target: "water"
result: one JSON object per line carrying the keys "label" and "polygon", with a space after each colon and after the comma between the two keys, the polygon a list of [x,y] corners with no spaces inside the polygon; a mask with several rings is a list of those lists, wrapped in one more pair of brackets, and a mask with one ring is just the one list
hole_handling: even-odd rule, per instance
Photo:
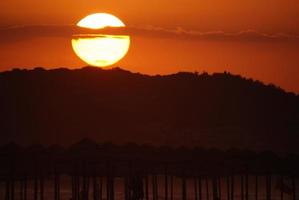
{"label": "water", "polygon": [[[61,200],[70,200],[72,195],[72,187],[71,176],[61,176],[60,191]],[[202,200],[213,200],[213,186],[212,179],[202,179],[201,186]],[[121,200],[125,199],[124,178],[114,178],[114,194],[116,200]],[[49,177],[44,180],[44,200],[55,200],[54,189],[54,182],[52,177]],[[186,199],[195,199],[195,187],[198,192],[198,182],[195,183],[194,178],[186,178]],[[278,187],[279,177],[277,176],[271,176],[271,200],[281,200],[281,192]],[[182,179],[178,177],[173,177],[173,199],[178,200],[182,199]],[[266,180],[264,176],[258,176],[258,200],[266,200]],[[158,174],[157,179],[158,199],[165,199],[165,176]],[[255,200],[256,196],[255,189],[255,176],[248,176],[248,200]],[[234,176],[234,200],[241,200],[241,176]],[[219,179],[221,188],[220,186],[221,199],[226,200],[228,199],[227,179],[223,177]],[[34,194],[35,182],[31,179],[27,184],[27,200],[34,200]],[[20,190],[21,186],[18,180],[15,184],[14,195],[16,200],[20,199],[21,192]],[[93,183],[91,177],[88,182],[89,199],[93,200]],[[103,199],[107,199],[106,179],[103,177],[102,188],[102,193]],[[151,179],[153,178],[149,175],[148,180],[149,180],[148,187],[149,199],[153,199],[152,194],[153,189]],[[0,199],[5,199],[5,182],[1,182],[0,189]],[[293,199],[293,193],[283,193],[284,200],[289,200]],[[171,195],[170,177],[168,177],[168,199],[170,199]],[[285,186],[292,187],[291,180],[285,178]],[[80,188],[82,189],[83,180],[81,176],[80,181]],[[40,196],[40,186],[38,183],[38,200]],[[97,186],[99,187],[101,179],[97,178]],[[244,194],[244,200],[245,200],[245,183],[243,188]],[[145,181],[143,187],[145,192]],[[296,190],[298,193],[298,186]]]}

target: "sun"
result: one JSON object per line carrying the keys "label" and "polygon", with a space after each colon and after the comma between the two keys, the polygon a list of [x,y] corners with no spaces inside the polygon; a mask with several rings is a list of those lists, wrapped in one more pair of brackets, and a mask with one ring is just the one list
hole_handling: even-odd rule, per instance
{"label": "sun", "polygon": [[[82,34],[78,35],[74,35],[72,41],[72,46],[74,51],[78,57],[88,64],[93,66],[104,67],[109,66],[114,64],[120,60],[125,56],[128,51],[130,44],[130,36],[124,35],[113,35],[99,34],[87,35]],[[108,27],[125,27],[125,24],[121,20],[114,16],[110,14],[104,13],[96,13],[87,16],[78,22],[77,26],[84,28],[93,29],[102,29]]]}
{"label": "sun", "polygon": [[121,20],[114,16],[110,14],[104,13],[96,13],[87,16],[81,20],[77,23],[77,26],[85,28],[98,29],[104,28],[107,27],[125,27],[125,25]]}

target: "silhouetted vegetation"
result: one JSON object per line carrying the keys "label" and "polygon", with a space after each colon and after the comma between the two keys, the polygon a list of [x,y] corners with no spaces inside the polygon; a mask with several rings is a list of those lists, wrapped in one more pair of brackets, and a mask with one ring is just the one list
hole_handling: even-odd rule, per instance
{"label": "silhouetted vegetation", "polygon": [[210,75],[206,73],[189,73],[183,72],[175,74],[162,76],[150,76],[133,73],[119,69],[105,70],[97,68],[88,67],[74,70],[64,69],[46,70],[39,68],[32,70],[22,70],[18,69],[0,73],[0,121],[1,133],[0,140],[2,144],[13,141],[24,144],[40,143],[45,144],[57,144],[68,145],[85,137],[89,137],[99,142],[111,142],[117,144],[131,143],[191,147],[198,146],[223,148],[227,149],[233,147],[260,150],[270,150],[282,152],[298,152],[299,112],[299,97],[291,93],[287,93],[273,85],[265,85],[260,82],[227,73],[217,73]]}

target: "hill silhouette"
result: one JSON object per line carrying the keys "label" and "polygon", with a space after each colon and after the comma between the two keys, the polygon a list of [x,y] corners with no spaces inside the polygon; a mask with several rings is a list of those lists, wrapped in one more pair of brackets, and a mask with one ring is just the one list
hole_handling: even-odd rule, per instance
{"label": "hill silhouette", "polygon": [[80,69],[70,70],[65,68],[50,70],[39,68],[32,70],[23,70],[17,69],[0,73],[0,123],[1,131],[0,140],[2,144],[12,141],[23,144],[30,144],[35,143],[68,145],[85,138],[90,138],[98,142],[109,142],[119,144],[129,143],[178,146],[196,146],[226,148],[245,148],[257,150],[264,150],[298,152],[299,132],[299,97],[292,93],[288,93],[273,85],[266,85],[260,82],[227,73],[203,74],[182,72],[176,74],[161,76],[151,76],[134,73],[117,68],[109,70],[90,67]]}

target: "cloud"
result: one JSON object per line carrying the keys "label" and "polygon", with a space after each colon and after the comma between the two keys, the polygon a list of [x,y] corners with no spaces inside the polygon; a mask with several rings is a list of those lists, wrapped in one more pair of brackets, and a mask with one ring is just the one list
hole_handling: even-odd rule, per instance
{"label": "cloud", "polygon": [[29,26],[14,26],[2,28],[0,30],[0,42],[4,43],[15,42],[23,40],[29,40],[34,38],[43,37],[67,37],[71,36],[75,28],[75,26],[69,25],[60,26],[52,25],[33,25]]}
{"label": "cloud", "polygon": [[241,41],[264,42],[299,42],[299,36],[281,33],[275,34],[269,34],[263,33],[253,30],[247,30],[234,33],[227,33],[222,31],[202,32],[194,30],[186,30],[180,27],[173,29],[167,29],[159,27],[152,26],[138,27],[133,27],[113,28],[111,27],[99,30],[95,30],[83,28],[78,27],[74,25],[33,25],[29,26],[18,26],[6,27],[0,28],[0,42],[3,43],[16,42],[22,40],[26,40],[41,37],[65,37],[70,38],[74,35],[80,35],[85,34],[90,36],[94,34],[128,35],[132,36],[166,38],[174,39],[197,40],[207,40],[230,41]]}
{"label": "cloud", "polygon": [[180,27],[173,29],[167,29],[151,26],[143,28],[137,28],[135,31],[140,34],[146,36],[152,36],[165,37],[183,39],[207,40],[240,41],[299,41],[299,35],[293,35],[281,33],[275,34],[268,34],[259,32],[255,30],[246,30],[234,33],[227,33],[222,31],[218,31],[202,32],[194,30],[186,30]]}

